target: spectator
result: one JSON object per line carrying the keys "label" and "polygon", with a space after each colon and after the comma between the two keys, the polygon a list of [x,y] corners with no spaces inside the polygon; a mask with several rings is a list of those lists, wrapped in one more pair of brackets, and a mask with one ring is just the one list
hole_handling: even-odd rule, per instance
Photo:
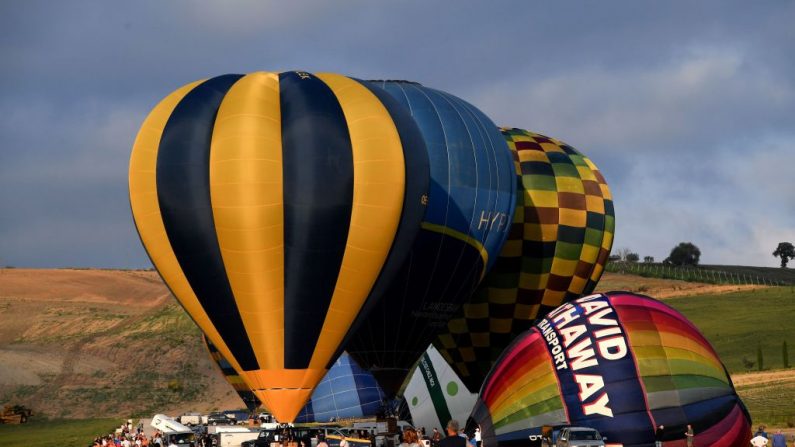
{"label": "spectator", "polygon": [[659,425],[656,430],[655,433],[655,447],[663,447],[664,433],[664,425]]}
{"label": "spectator", "polygon": [[329,447],[329,446],[325,439],[325,435],[321,433],[321,434],[318,435],[318,442],[316,447]]}
{"label": "spectator", "polygon": [[434,447],[438,447],[440,442],[442,438],[441,434],[436,427],[433,427],[433,432],[431,436],[431,446]]}
{"label": "spectator", "polygon": [[756,433],[754,433],[754,437],[760,436],[766,439],[766,440],[769,439],[768,434],[765,430],[765,426],[762,425],[761,427],[760,425]]}
{"label": "spectator", "polygon": [[780,429],[775,432],[777,433],[773,435],[772,442],[772,447],[787,447],[787,442],[785,436]]}
{"label": "spectator", "polygon": [[694,431],[692,427],[692,425],[688,424],[687,429],[685,433],[687,443],[687,447],[694,447]]}
{"label": "spectator", "polygon": [[475,429],[475,437],[476,445],[477,447],[481,447],[481,445],[482,441],[480,428],[479,427]]}
{"label": "spectator", "polygon": [[446,429],[447,433],[447,437],[441,440],[438,447],[467,447],[467,442],[465,438],[459,436],[459,424],[457,420],[453,419],[448,422]]}
{"label": "spectator", "polygon": [[398,447],[419,447],[419,437],[416,431],[410,428],[406,428],[403,433],[403,442]]}
{"label": "spectator", "polygon": [[768,442],[767,438],[760,435],[756,435],[755,437],[751,439],[751,445],[755,447],[763,447],[767,446]]}

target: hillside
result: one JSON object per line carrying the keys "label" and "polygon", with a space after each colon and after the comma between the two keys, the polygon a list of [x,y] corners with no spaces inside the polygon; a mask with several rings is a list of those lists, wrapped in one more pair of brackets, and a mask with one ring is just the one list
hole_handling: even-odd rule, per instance
{"label": "hillside", "polygon": [[80,418],[102,416],[150,415],[154,410],[209,410],[213,408],[237,408],[242,405],[231,387],[220,377],[201,343],[198,330],[167,290],[156,273],[148,271],[48,270],[4,269],[0,271],[0,403],[20,403],[50,417]]}
{"label": "hillside", "polygon": [[[239,408],[241,403],[232,389],[220,376],[202,346],[199,331],[164,286],[155,272],[140,271],[0,269],[0,403],[20,403],[51,417],[79,418],[148,415],[160,410],[176,414],[184,411]],[[795,288],[706,284],[611,273],[606,273],[599,286],[599,291],[618,290],[634,291],[664,300],[694,321],[716,348],[737,382],[738,389],[754,415],[755,421],[784,426],[789,421],[795,422],[795,410],[787,399],[795,396],[795,369],[782,370],[781,344],[785,339],[790,347],[791,363],[795,363],[795,333],[792,329],[791,315],[795,315]],[[755,362],[757,345],[762,347],[767,371],[755,373],[756,365],[748,369],[747,362]]]}

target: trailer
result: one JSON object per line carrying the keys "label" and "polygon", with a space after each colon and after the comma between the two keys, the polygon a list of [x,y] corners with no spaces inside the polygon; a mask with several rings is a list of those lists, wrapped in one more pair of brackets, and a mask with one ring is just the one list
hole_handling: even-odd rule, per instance
{"label": "trailer", "polygon": [[217,427],[216,434],[218,438],[218,447],[240,447],[243,442],[256,440],[258,438],[260,430],[258,429],[249,429],[241,427]]}
{"label": "trailer", "polygon": [[190,428],[167,416],[160,414],[156,414],[152,419],[150,425],[154,428],[160,431],[163,435],[164,444],[169,445],[173,443],[179,447],[192,447],[195,443],[195,434]]}

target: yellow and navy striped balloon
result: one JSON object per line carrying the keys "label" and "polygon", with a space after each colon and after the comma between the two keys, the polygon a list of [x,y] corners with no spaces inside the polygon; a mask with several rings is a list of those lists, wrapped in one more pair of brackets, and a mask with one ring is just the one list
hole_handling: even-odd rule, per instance
{"label": "yellow and navy striped balloon", "polygon": [[427,153],[416,125],[401,105],[376,94],[362,82],[337,74],[281,73],[258,72],[245,75],[230,74],[188,84],[171,93],[154,108],[143,123],[132,150],[129,178],[131,208],[140,237],[155,267],[187,312],[268,409],[282,422],[292,422],[332,363],[339,346],[377,281],[390,281],[390,274],[403,263],[421,223],[429,180]]}
{"label": "yellow and navy striped balloon", "polygon": [[511,229],[494,267],[456,317],[448,321],[447,332],[437,338],[435,345],[471,391],[477,392],[489,371],[505,347],[547,313],[561,304],[593,291],[603,272],[612,246],[615,223],[612,197],[606,181],[594,163],[572,147],[556,139],[522,129],[502,128],[502,133],[513,155],[519,191]]}

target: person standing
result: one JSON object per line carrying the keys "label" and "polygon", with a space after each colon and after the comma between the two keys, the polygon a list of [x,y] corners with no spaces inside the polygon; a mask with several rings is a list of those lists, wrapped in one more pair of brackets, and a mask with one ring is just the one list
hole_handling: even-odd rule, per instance
{"label": "person standing", "polygon": [[420,447],[419,443],[419,439],[418,435],[416,431],[410,428],[406,428],[403,433],[403,442],[398,447]]}
{"label": "person standing", "polygon": [[467,442],[465,438],[459,435],[459,424],[457,420],[453,419],[448,422],[446,429],[448,435],[439,442],[439,447],[467,447]]}
{"label": "person standing", "polygon": [[481,432],[479,427],[478,426],[475,430],[475,439],[477,447],[481,447],[482,440],[481,436]]}
{"label": "person standing", "polygon": [[768,440],[767,438],[760,435],[755,435],[755,436],[751,441],[751,445],[755,447],[764,447],[768,445]]}
{"label": "person standing", "polygon": [[664,425],[660,424],[657,428],[655,432],[655,447],[663,447],[664,433]]}
{"label": "person standing", "polygon": [[785,435],[782,432],[779,428],[773,436],[772,441],[772,447],[787,447],[787,443]]}
{"label": "person standing", "polygon": [[431,446],[434,447],[439,447],[439,442],[441,441],[442,437],[441,433],[440,433],[436,427],[435,428],[434,426],[433,431],[431,438]]}
{"label": "person standing", "polygon": [[694,447],[694,431],[692,427],[693,426],[689,424],[688,423],[686,432],[685,432],[687,447]]}

